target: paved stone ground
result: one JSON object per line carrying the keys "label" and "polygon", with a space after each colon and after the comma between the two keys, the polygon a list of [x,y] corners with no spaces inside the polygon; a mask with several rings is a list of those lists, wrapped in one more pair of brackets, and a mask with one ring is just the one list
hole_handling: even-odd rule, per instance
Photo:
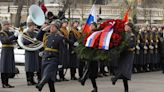
{"label": "paved stone ground", "polygon": [[[133,74],[132,79],[129,83],[130,92],[164,92],[164,74],[160,73],[162,72],[160,71],[156,72],[151,72],[147,73]],[[15,79],[10,79],[10,84],[14,85],[15,87],[16,88],[9,89],[5,89],[1,87],[1,82],[0,85],[0,92],[38,92],[35,88],[34,86],[27,86],[26,83],[24,68],[23,66],[19,66],[19,68],[21,72]],[[86,86],[81,86],[79,82],[75,81],[62,82],[54,84],[56,85],[56,91],[59,92],[91,92],[92,88],[91,83],[89,80],[86,82]],[[115,86],[113,86],[110,80],[111,76],[107,76],[109,77],[99,78],[97,79],[99,90],[99,92],[122,92],[124,91],[122,82],[120,79]],[[43,90],[42,92],[49,92],[48,90],[48,86],[46,85]],[[69,74],[67,74],[66,78],[69,78]]]}

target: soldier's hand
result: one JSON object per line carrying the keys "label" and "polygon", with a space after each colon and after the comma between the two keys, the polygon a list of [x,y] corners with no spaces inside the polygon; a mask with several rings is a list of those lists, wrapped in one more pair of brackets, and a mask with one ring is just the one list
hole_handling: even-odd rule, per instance
{"label": "soldier's hand", "polygon": [[139,50],[140,50],[140,48],[137,44],[136,49]]}
{"label": "soldier's hand", "polygon": [[59,69],[63,67],[62,65],[58,65],[58,67]]}
{"label": "soldier's hand", "polygon": [[44,26],[43,28],[42,26],[42,31],[46,31],[50,30],[50,26]]}
{"label": "soldier's hand", "polygon": [[77,42],[76,41],[73,45],[77,47],[78,45],[79,47],[79,43]]}

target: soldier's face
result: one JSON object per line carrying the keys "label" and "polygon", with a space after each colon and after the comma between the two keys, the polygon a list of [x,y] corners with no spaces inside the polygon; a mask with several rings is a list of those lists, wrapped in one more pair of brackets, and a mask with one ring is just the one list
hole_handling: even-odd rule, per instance
{"label": "soldier's face", "polygon": [[74,27],[78,27],[79,23],[77,22],[76,21],[73,25]]}
{"label": "soldier's face", "polygon": [[52,33],[57,31],[57,29],[55,25],[51,25],[50,29],[50,33],[51,31]]}
{"label": "soldier's face", "polygon": [[97,28],[92,24],[90,24],[90,30],[93,30]]}
{"label": "soldier's face", "polygon": [[127,32],[131,31],[131,28],[127,25],[126,24],[124,29],[126,33]]}
{"label": "soldier's face", "polygon": [[62,25],[62,27],[67,27],[68,25],[67,21],[66,23],[65,21]]}
{"label": "soldier's face", "polygon": [[9,30],[10,25],[11,27],[10,23],[7,23],[3,25],[3,29],[8,30]]}

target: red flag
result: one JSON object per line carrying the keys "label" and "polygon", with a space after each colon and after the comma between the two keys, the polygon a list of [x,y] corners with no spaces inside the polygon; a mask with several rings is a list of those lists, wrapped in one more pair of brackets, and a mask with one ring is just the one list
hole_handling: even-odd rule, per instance
{"label": "red flag", "polygon": [[129,9],[125,12],[124,16],[123,21],[128,22],[129,14]]}

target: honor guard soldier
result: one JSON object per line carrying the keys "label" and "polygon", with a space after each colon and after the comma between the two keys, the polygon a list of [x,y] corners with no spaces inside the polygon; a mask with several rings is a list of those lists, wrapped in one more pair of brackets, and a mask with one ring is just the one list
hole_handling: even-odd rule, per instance
{"label": "honor guard soldier", "polygon": [[138,72],[140,65],[139,54],[140,56],[140,41],[141,43],[140,39],[141,35],[139,34],[141,34],[141,30],[140,29],[137,33],[136,31],[135,37],[136,35],[136,41],[135,54],[134,64],[133,68],[133,72],[136,73]]}
{"label": "honor guard soldier", "polygon": [[77,27],[79,26],[79,22],[78,21],[74,21],[72,24],[72,28],[69,34],[70,46],[69,45],[70,49],[70,64],[71,76],[71,80],[77,80],[76,76],[75,78],[76,69],[78,66],[78,59],[76,54],[74,50],[75,46],[76,41],[77,42],[81,35]]}
{"label": "honor guard soldier", "polygon": [[[46,83],[48,83],[50,91],[51,92],[55,92],[54,83],[56,79],[56,75],[58,68],[60,68],[63,66],[61,65],[63,60],[62,60],[64,56],[63,55],[64,52],[63,51],[64,46],[63,43],[63,39],[64,39],[63,35],[59,32],[60,26],[60,21],[56,20],[54,21],[50,24],[50,33],[45,40],[45,47],[42,58],[43,59],[42,62],[42,78],[40,82],[36,87],[39,91],[41,91],[43,87]],[[39,39],[43,38],[43,37],[46,32],[42,30],[43,31],[40,31],[37,38]]]}
{"label": "honor guard soldier", "polygon": [[10,31],[10,25],[9,21],[3,21],[2,24],[2,31],[0,31],[0,40],[2,44],[1,56],[0,65],[1,78],[2,82],[2,87],[5,88],[12,88],[15,86],[11,86],[9,83],[9,75],[15,73],[15,64],[14,53],[14,49],[13,51],[15,43],[15,42],[17,39],[18,33],[16,32],[14,33]]}
{"label": "honor guard soldier", "polygon": [[155,35],[154,36],[154,68],[155,70],[159,70],[160,68],[160,63],[159,50],[159,35],[158,28],[157,27],[153,27],[152,30],[153,31]]}
{"label": "honor guard soldier", "polygon": [[128,84],[128,80],[132,79],[131,78],[132,71],[133,65],[134,55],[135,45],[136,47],[135,39],[136,41],[135,36],[133,32],[133,29],[134,27],[132,23],[127,23],[125,26],[125,39],[128,43],[127,47],[123,51],[120,55],[118,66],[116,70],[115,69],[116,74],[115,72],[116,76],[111,79],[114,86],[115,84],[116,83],[118,79],[122,79],[123,80],[124,88],[125,91],[123,92],[129,92]]}
{"label": "honor guard soldier", "polygon": [[159,35],[160,34],[159,38],[160,38],[159,42],[160,41],[159,47],[160,59],[162,71],[163,74],[164,72],[164,28],[162,29],[161,27],[160,31]]}
{"label": "honor guard soldier", "polygon": [[149,56],[149,62],[148,63],[150,71],[153,71],[153,67],[154,59],[154,39],[155,35],[153,31],[151,30],[153,29],[148,29],[150,30],[148,36],[149,34],[149,48],[148,52]]}
{"label": "honor guard soldier", "polygon": [[[27,85],[35,85],[36,83],[34,80],[34,72],[38,72],[39,68],[39,60],[38,62],[39,56],[39,52],[38,50],[34,51],[31,51],[25,50],[25,68],[27,80]],[[28,30],[23,34],[26,35],[31,38],[35,40],[34,41],[33,43],[27,40],[28,39],[23,39],[23,43],[28,46],[35,44],[35,41],[37,34],[35,30],[35,24],[30,20],[27,22]]]}
{"label": "honor guard soldier", "polygon": [[66,73],[66,72],[64,74],[64,70],[65,68],[67,72],[67,70],[69,66],[70,53],[69,52],[69,44],[66,40],[68,40],[69,40],[69,31],[67,30],[68,24],[68,20],[67,19],[63,19],[62,22],[61,26],[60,31],[64,37],[65,38],[64,43],[64,45],[66,49],[65,50],[65,54],[64,52],[65,56],[64,54],[65,58],[64,57],[65,60],[64,61],[65,63],[61,69],[59,69],[59,76],[61,81],[69,81],[64,77]]}
{"label": "honor guard soldier", "polygon": [[[81,79],[80,78],[81,85],[83,85],[84,86],[87,79],[89,78],[91,81],[93,88],[94,89],[90,92],[98,92],[98,87],[97,86],[96,79],[98,75],[98,61],[94,60],[90,59],[92,60],[88,60],[86,63],[86,67],[85,65],[86,69],[84,69],[84,73]],[[97,31],[97,24],[95,22],[91,22],[90,27],[89,25],[90,29],[90,33]]]}

